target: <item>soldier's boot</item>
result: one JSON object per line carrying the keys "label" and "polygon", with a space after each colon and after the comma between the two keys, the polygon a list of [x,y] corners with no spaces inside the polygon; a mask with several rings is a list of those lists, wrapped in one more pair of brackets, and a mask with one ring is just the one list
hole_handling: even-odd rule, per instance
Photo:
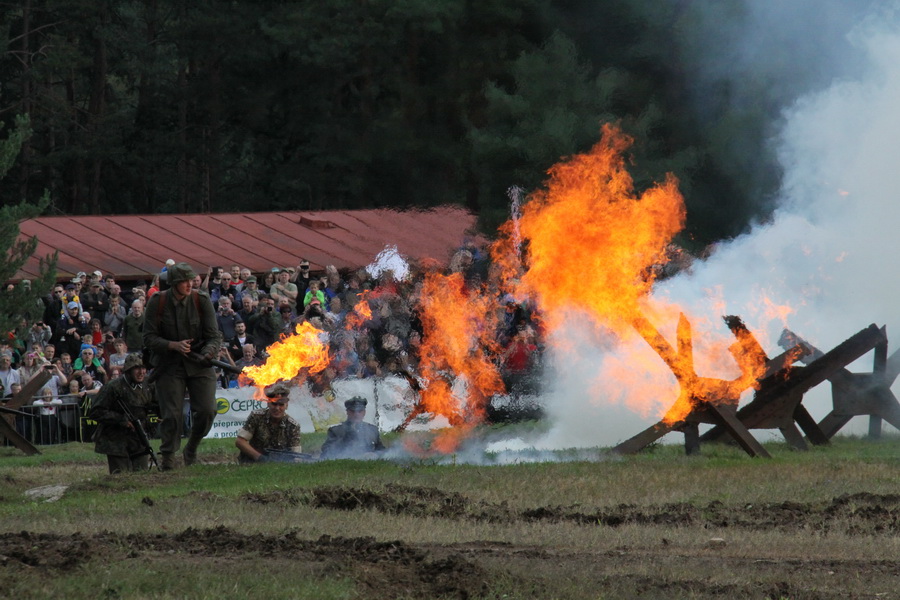
{"label": "soldier's boot", "polygon": [[161,471],[169,471],[175,469],[175,461],[174,454],[170,452],[165,453],[161,453],[161,457],[160,468]]}
{"label": "soldier's boot", "polygon": [[199,439],[190,438],[183,451],[183,457],[185,466],[190,466],[195,464],[198,462],[197,457],[197,451],[200,441]]}

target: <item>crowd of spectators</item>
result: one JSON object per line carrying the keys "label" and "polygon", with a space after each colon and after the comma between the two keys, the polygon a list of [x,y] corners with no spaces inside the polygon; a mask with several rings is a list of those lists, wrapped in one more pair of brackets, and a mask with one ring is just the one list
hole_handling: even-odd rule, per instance
{"label": "crowd of spectators", "polygon": [[[297,325],[306,322],[328,334],[331,363],[311,381],[314,392],[329,389],[332,379],[376,377],[399,372],[416,376],[423,333],[417,305],[425,272],[413,269],[403,280],[395,280],[390,270],[374,278],[364,269],[342,272],[330,265],[322,273],[312,273],[308,260],[300,260],[297,266],[277,266],[258,274],[236,264],[226,267],[211,267],[204,277],[198,275],[193,282],[197,291],[208,295],[217,309],[216,320],[225,340],[220,358],[239,367],[262,364],[266,357],[266,348],[284,336],[294,335]],[[42,314],[26,317],[7,339],[0,340],[0,396],[8,397],[44,368],[53,376],[34,400],[52,402],[64,398],[82,403],[120,373],[127,354],[142,351],[142,321],[155,316],[144,314],[145,300],[165,288],[165,268],[150,281],[133,281],[121,287],[113,275],[100,272],[80,273],[69,281],[57,283],[43,300]],[[508,295],[501,298],[494,358],[510,387],[534,369],[540,354],[536,325],[528,307]],[[450,264],[450,270],[462,273],[467,285],[478,290],[486,274],[486,260],[478,249],[471,246],[459,249]],[[244,385],[240,377],[222,372],[218,383],[225,388]]]}

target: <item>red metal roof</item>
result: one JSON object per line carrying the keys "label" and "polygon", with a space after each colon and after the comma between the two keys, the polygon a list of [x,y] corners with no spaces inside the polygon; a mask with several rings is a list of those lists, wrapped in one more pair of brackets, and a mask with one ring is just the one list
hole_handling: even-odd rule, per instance
{"label": "red metal roof", "polygon": [[160,271],[167,259],[189,262],[201,274],[209,266],[239,265],[259,274],[274,267],[296,266],[302,258],[309,259],[313,271],[323,270],[326,265],[334,265],[340,269],[361,267],[371,263],[377,254],[389,245],[395,245],[401,254],[413,259],[433,258],[444,265],[475,226],[476,217],[461,207],[442,207],[426,211],[397,211],[384,209],[341,211],[299,211],[246,213],[46,217],[23,221],[20,226],[22,236],[38,236],[38,250],[17,274],[17,278],[34,278],[38,271],[38,258],[59,251],[57,270],[59,279],[72,278],[78,271],[111,273],[123,280],[145,278]]}

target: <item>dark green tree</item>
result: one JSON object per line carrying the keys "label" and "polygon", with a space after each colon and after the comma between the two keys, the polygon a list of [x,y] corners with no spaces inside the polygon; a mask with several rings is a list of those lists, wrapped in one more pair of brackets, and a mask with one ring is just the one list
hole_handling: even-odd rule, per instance
{"label": "dark green tree", "polygon": [[[46,197],[35,205],[25,204],[0,206],[0,248],[6,249],[0,257],[0,280],[7,286],[0,293],[0,336],[12,332],[22,324],[23,319],[30,320],[41,318],[43,308],[41,296],[48,292],[55,280],[56,255],[39,259],[39,269],[34,279],[27,281],[15,281],[21,269],[35,253],[38,243],[38,238],[20,239],[20,222],[38,216],[48,203]],[[4,177],[23,143],[30,135],[28,119],[20,116],[16,121],[16,126],[5,139],[0,139],[0,181]]]}
{"label": "dark green tree", "polygon": [[694,160],[694,153],[689,149],[672,152],[656,143],[660,130],[665,127],[664,115],[651,96],[644,97],[631,113],[623,101],[634,84],[634,76],[625,70],[612,68],[597,72],[580,56],[572,39],[556,31],[540,49],[523,53],[511,66],[512,86],[491,82],[485,92],[487,106],[484,124],[470,129],[473,169],[477,175],[482,200],[479,213],[485,229],[491,229],[510,216],[505,191],[514,184],[529,192],[540,185],[550,167],[568,155],[586,150],[599,139],[601,124],[611,122],[620,123],[636,140],[633,176],[638,187],[646,187],[662,180],[667,172],[687,172]]}

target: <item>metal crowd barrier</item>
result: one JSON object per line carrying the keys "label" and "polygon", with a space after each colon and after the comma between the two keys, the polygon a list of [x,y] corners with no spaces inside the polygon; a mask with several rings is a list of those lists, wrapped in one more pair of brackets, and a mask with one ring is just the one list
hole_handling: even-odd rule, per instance
{"label": "metal crowd barrier", "polygon": [[55,410],[53,415],[41,414],[44,407],[31,405],[20,407],[18,411],[30,416],[15,415],[15,429],[31,443],[37,445],[45,445],[63,443],[75,441],[90,441],[90,436],[93,432],[93,427],[88,427],[85,421],[89,421],[83,416],[82,407],[77,403],[63,401],[63,404],[51,405]]}
{"label": "metal crowd barrier", "polygon": [[[45,406],[26,405],[17,409],[20,413],[25,413],[29,416],[15,415],[15,429],[33,445],[47,445],[74,442],[91,443],[97,423],[86,416],[90,407],[91,396],[83,399],[77,394],[65,394],[57,396],[64,403]],[[156,426],[159,418],[155,415],[149,415],[150,437],[156,437]],[[42,414],[42,409],[55,408],[54,415]],[[189,426],[189,419],[185,425],[186,431]],[[34,399],[45,398],[36,395]]]}

